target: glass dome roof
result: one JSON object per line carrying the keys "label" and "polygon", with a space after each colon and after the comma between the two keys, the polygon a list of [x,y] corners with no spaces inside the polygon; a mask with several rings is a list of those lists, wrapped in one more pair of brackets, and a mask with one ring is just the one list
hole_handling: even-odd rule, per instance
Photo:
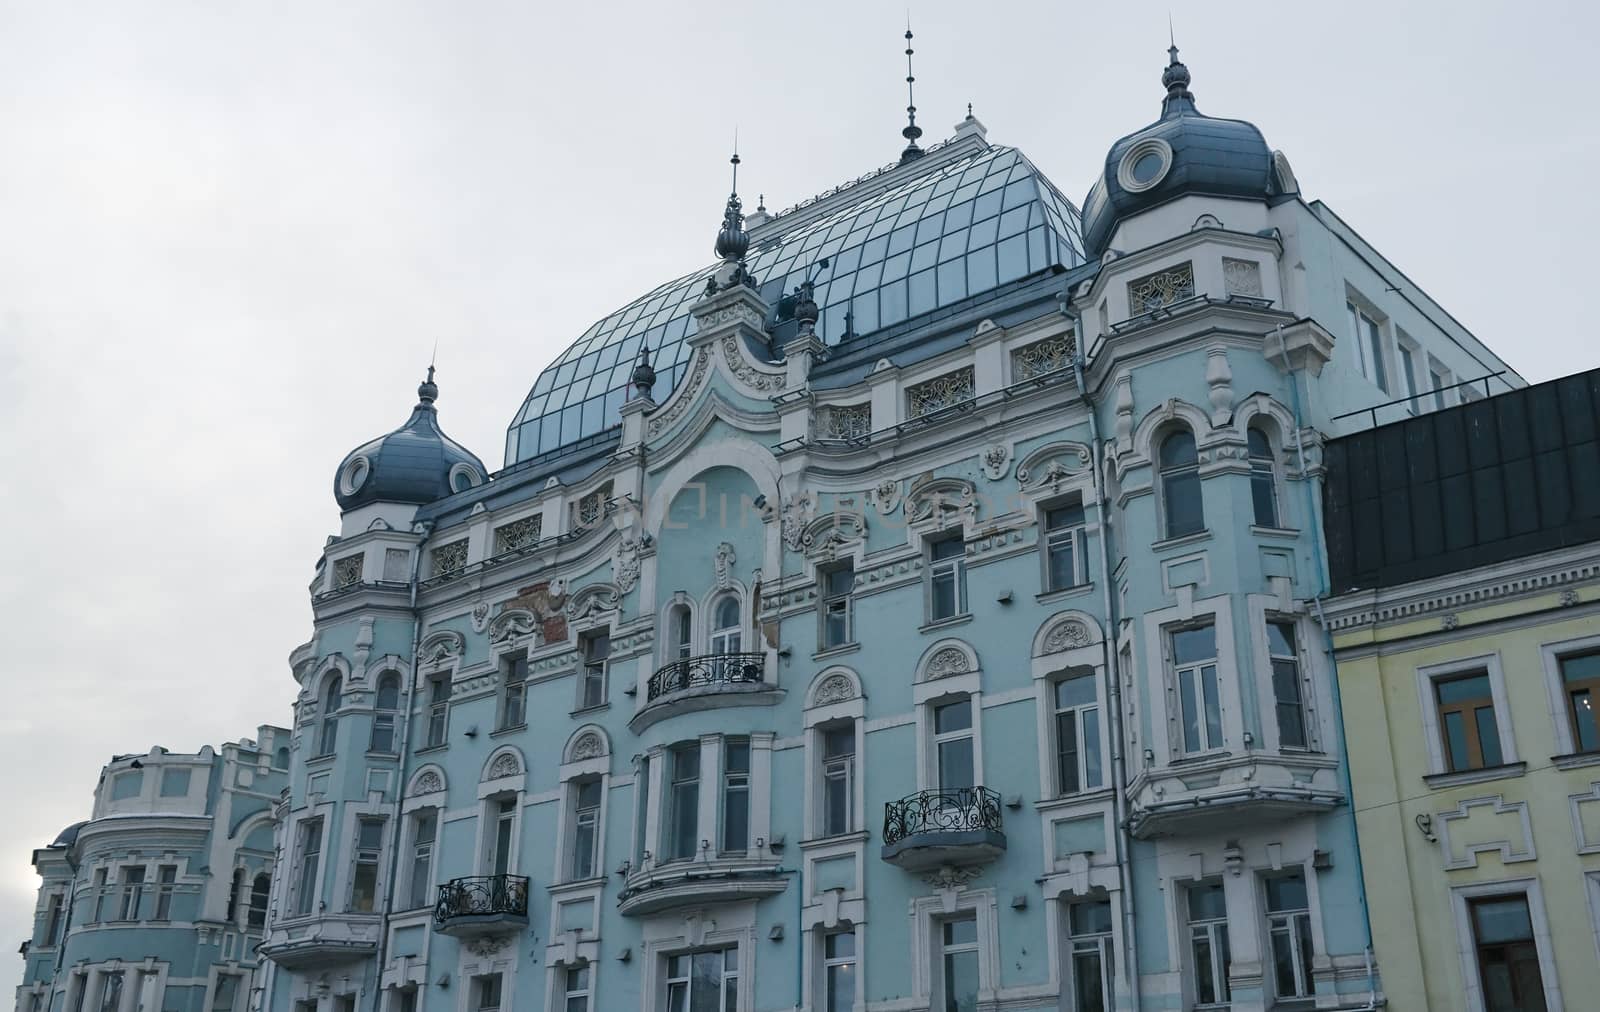
{"label": "glass dome roof", "polygon": [[[835,344],[849,331],[856,338],[1054,266],[1073,267],[1084,261],[1078,211],[1018,150],[993,147],[935,165],[884,191],[875,191],[786,231],[781,217],[753,241],[746,262],[777,322],[780,300],[812,272],[817,278],[815,298],[822,311],[816,332],[826,343]],[[690,314],[716,264],[662,285],[593,325],[540,375],[508,430],[505,460],[508,467],[617,425],[641,342],[648,343],[658,378],[652,396],[663,402],[686,371],[695,324]],[[830,268],[815,269],[822,258],[830,259]]]}

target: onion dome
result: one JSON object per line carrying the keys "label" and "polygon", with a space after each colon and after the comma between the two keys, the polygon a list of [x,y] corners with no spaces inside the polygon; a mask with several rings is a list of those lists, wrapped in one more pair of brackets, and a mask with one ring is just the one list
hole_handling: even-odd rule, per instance
{"label": "onion dome", "polygon": [[439,389],[433,379],[434,368],[430,366],[425,380],[418,386],[418,401],[405,425],[357,448],[342,460],[335,478],[335,497],[341,509],[346,511],[373,503],[425,504],[482,483],[487,472],[478,457],[445,435],[439,427],[435,405]]}
{"label": "onion dome", "polygon": [[1181,196],[1195,195],[1262,200],[1276,195],[1273,154],[1260,131],[1247,121],[1206,117],[1197,110],[1190,88],[1190,71],[1179,59],[1175,44],[1161,79],[1167,92],[1158,121],[1116,142],[1107,154],[1103,172],[1084,200],[1083,233],[1086,254],[1092,259],[1102,255],[1117,224],[1123,219]]}

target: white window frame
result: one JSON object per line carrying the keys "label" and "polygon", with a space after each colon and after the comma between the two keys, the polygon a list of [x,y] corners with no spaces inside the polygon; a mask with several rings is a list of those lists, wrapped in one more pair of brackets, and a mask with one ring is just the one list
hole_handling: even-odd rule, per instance
{"label": "white window frame", "polygon": [[1152,726],[1152,737],[1147,741],[1159,762],[1169,763],[1201,755],[1217,755],[1223,752],[1185,754],[1183,750],[1181,702],[1169,648],[1168,631],[1176,627],[1212,622],[1216,630],[1223,741],[1227,743],[1242,742],[1243,729],[1238,702],[1239,648],[1234,639],[1232,598],[1228,595],[1196,600],[1185,600],[1186,594],[1179,594],[1180,604],[1175,607],[1148,613],[1144,616],[1143,656],[1161,660],[1140,665],[1146,673],[1151,698],[1163,700],[1162,708]]}
{"label": "white window frame", "polygon": [[[1154,476],[1158,517],[1158,542],[1199,536],[1210,530],[1204,498],[1205,476],[1201,473],[1199,461],[1200,455],[1199,438],[1195,428],[1185,423],[1176,423],[1162,428],[1150,442],[1150,461]],[[1195,531],[1177,532],[1172,531],[1171,500],[1167,486],[1167,477],[1191,472],[1196,476],[1194,485],[1200,513],[1200,527]],[[1195,462],[1167,468],[1162,465],[1162,451],[1167,441],[1180,433],[1188,433],[1195,446]]]}
{"label": "white window frame", "polygon": [[1450,890],[1451,908],[1457,935],[1457,945],[1467,1012],[1485,1012],[1479,968],[1477,964],[1477,945],[1468,900],[1491,897],[1522,895],[1527,904],[1544,987],[1546,1007],[1552,1011],[1564,1008],[1554,956],[1554,948],[1540,882],[1537,878],[1515,878],[1453,886]]}
{"label": "white window frame", "polygon": [[806,761],[805,768],[807,803],[804,816],[804,833],[807,840],[823,839],[826,823],[823,807],[826,803],[826,792],[823,774],[825,730],[849,722],[854,736],[854,759],[850,787],[850,824],[853,832],[860,832],[866,824],[860,764],[864,755],[865,733],[865,701],[862,695],[859,677],[847,667],[833,667],[820,672],[813,681],[811,693],[836,676],[846,678],[850,687],[850,697],[834,702],[813,703],[804,712]]}
{"label": "white window frame", "polygon": [[[1163,628],[1163,653],[1174,687],[1174,704],[1177,714],[1177,739],[1178,755],[1185,757],[1201,756],[1226,750],[1228,737],[1223,715],[1225,708],[1225,676],[1220,657],[1220,633],[1214,618],[1207,619],[1198,617],[1192,622],[1174,624]],[[1184,632],[1202,629],[1210,625],[1216,655],[1208,659],[1179,662],[1176,656],[1176,637]],[[1190,676],[1196,708],[1194,716],[1199,739],[1197,747],[1190,749],[1185,730],[1189,715],[1185,708],[1183,687],[1186,674]],[[1219,740],[1212,741],[1210,716],[1205,695],[1205,670],[1208,666],[1212,669],[1217,701],[1216,726],[1221,736]]]}
{"label": "white window frame", "polygon": [[[1226,886],[1220,878],[1210,877],[1186,884],[1180,895],[1182,962],[1185,968],[1184,991],[1194,998],[1196,1008],[1227,1008],[1231,1002],[1231,984],[1228,973],[1233,949],[1231,926],[1233,919],[1231,906],[1228,902]],[[1190,890],[1211,883],[1222,885],[1226,913],[1220,918],[1212,918],[1196,921],[1190,915]],[[1210,953],[1212,977],[1219,991],[1216,1002],[1200,1002],[1198,968],[1194,950],[1197,926],[1205,933]],[[1228,949],[1230,958],[1227,963],[1222,960],[1217,931],[1218,926],[1229,935]]]}
{"label": "white window frame", "polygon": [[[172,904],[175,893],[179,869],[176,864],[160,864],[156,870],[156,898],[154,911],[151,919],[158,921],[170,921]],[[170,870],[171,878],[166,876]]]}
{"label": "white window frame", "polygon": [[[860,721],[854,718],[845,718],[816,728],[816,755],[818,783],[815,818],[816,830],[814,835],[819,838],[847,835],[861,828],[856,813],[859,788],[858,764],[861,736]],[[830,786],[842,783],[845,805],[844,826],[829,827]],[[828,756],[828,739],[835,734],[849,737],[852,750],[846,755]]]}
{"label": "white window frame", "polygon": [[680,594],[673,597],[663,610],[660,665],[664,666],[673,662],[695,656],[697,652],[696,631],[698,627],[695,608],[691,600]]}
{"label": "white window frame", "polygon": [[[480,819],[479,874],[483,876],[494,876],[502,873],[495,871],[499,854],[501,824],[509,824],[509,829],[506,837],[508,850],[503,875],[518,875],[518,863],[522,800],[520,792],[498,791],[487,795],[482,802],[482,815]],[[509,802],[509,808],[502,807]]]}
{"label": "white window frame", "polygon": [[[217,1012],[215,1003],[224,978],[233,978],[235,985],[234,993],[227,1012],[239,1012],[240,996],[244,995],[248,999],[249,985],[249,974],[244,970],[235,971],[216,968],[211,974],[206,991],[202,1008],[207,1012]],[[157,1004],[154,1008],[159,1009],[161,1005]]]}
{"label": "white window frame", "polygon": [[[1279,610],[1284,603],[1280,598],[1264,595],[1251,595],[1246,598],[1250,625],[1250,645],[1256,674],[1255,687],[1258,699],[1272,703],[1272,713],[1269,720],[1264,701],[1260,722],[1262,745],[1268,751],[1285,752],[1297,755],[1326,753],[1339,742],[1324,722],[1324,715],[1332,712],[1331,689],[1329,683],[1333,677],[1325,655],[1311,646],[1316,642],[1317,630],[1307,616]],[[1272,675],[1270,642],[1266,627],[1269,622],[1291,623],[1294,627],[1302,709],[1306,732],[1306,747],[1284,746],[1276,715],[1276,693]]]}
{"label": "white window frame", "polygon": [[[609,701],[609,677],[611,641],[609,626],[599,626],[581,633],[580,640],[582,656],[577,679],[577,696],[574,712],[603,708]],[[598,658],[594,656],[596,644],[603,639],[606,644],[606,653]],[[590,685],[598,685],[597,700],[590,702]]]}
{"label": "white window frame", "polygon": [[1360,373],[1388,396],[1392,397],[1392,371],[1387,360],[1388,336],[1386,332],[1389,320],[1368,301],[1352,291],[1346,291],[1347,322],[1355,332],[1351,334],[1358,349]]}
{"label": "white window frame", "polygon": [[[1070,1001],[1075,1001],[1077,990],[1076,969],[1076,956],[1093,948],[1099,956],[1101,967],[1101,989],[1104,1007],[1108,1010],[1116,1009],[1115,990],[1117,959],[1118,903],[1114,897],[1086,895],[1082,896],[1061,896],[1060,903],[1061,934],[1064,940],[1063,966],[1061,971],[1063,1007]],[[1072,908],[1088,903],[1106,903],[1111,920],[1110,925],[1104,933],[1075,935],[1072,930]]]}
{"label": "white window frame", "polygon": [[1430,355],[1427,360],[1430,387],[1428,394],[1432,410],[1442,410],[1450,406],[1452,390],[1446,389],[1453,386],[1452,371]]}
{"label": "white window frame", "polygon": [[[402,909],[423,909],[432,905],[434,895],[440,828],[443,812],[440,807],[424,806],[412,810],[406,813],[408,828],[407,834],[408,842],[404,889],[405,905]],[[426,872],[425,881],[418,883],[417,876],[420,852],[426,847]],[[420,831],[427,820],[433,823],[433,838],[425,843],[420,838]],[[422,889],[421,904],[414,903],[419,884]]]}
{"label": "white window frame", "polygon": [[[381,914],[384,900],[384,857],[387,848],[388,820],[384,816],[365,812],[359,812],[354,814],[351,836],[347,837],[351,843],[348,870],[349,881],[345,890],[345,911],[356,914]],[[363,865],[370,865],[373,874],[372,905],[370,910],[357,910],[355,904],[356,880]],[[378,839],[376,848],[360,846],[361,833],[365,825],[371,823],[377,824]]]}
{"label": "white window frame", "polygon": [[[747,623],[745,619],[743,599],[736,591],[729,590],[716,594],[708,604],[706,611],[707,630],[706,649],[707,654],[742,654],[748,638]],[[725,626],[717,625],[719,611],[730,601],[734,608],[734,624]]]}
{"label": "white window frame", "polygon": [[[1472,656],[1416,668],[1416,678],[1431,775],[1459,774],[1463,779],[1478,775],[1491,777],[1520,762],[1516,748],[1509,705],[1499,653]],[[1445,755],[1435,685],[1436,681],[1482,669],[1488,674],[1502,757],[1502,766],[1478,770],[1450,771]]]}
{"label": "white window frame", "polygon": [[[595,968],[592,964],[585,962],[561,967],[557,970],[561,976],[562,996],[561,1012],[571,1012],[573,998],[582,998],[581,1012],[588,1012],[592,1008]],[[583,974],[575,987],[573,974]]]}
{"label": "white window frame", "polygon": [[[1105,711],[1101,701],[1100,672],[1092,668],[1075,668],[1059,672],[1047,680],[1049,707],[1049,732],[1052,797],[1058,798],[1075,797],[1100,791],[1106,787],[1108,751],[1106,747]],[[1077,739],[1078,751],[1076,766],[1078,786],[1069,791],[1062,780],[1060,728],[1061,716],[1071,713]],[[1058,709],[1056,695],[1059,685],[1081,678],[1089,680],[1094,696],[1093,701]],[[1088,784],[1088,756],[1091,747],[1099,758],[1099,784]],[[1085,714],[1090,711],[1095,713],[1093,736],[1085,736]]]}
{"label": "white window frame", "polygon": [[[572,779],[565,784],[568,797],[567,805],[571,820],[571,827],[565,835],[563,874],[559,880],[564,882],[581,881],[604,876],[602,830],[606,796],[606,784],[603,777],[592,776]],[[579,844],[580,832],[587,825],[591,835],[588,859],[590,866],[588,875],[581,874],[577,862],[582,855]],[[596,794],[595,804],[591,807],[580,807],[584,788],[594,787]]]}
{"label": "white window frame", "polygon": [[518,729],[527,726],[528,691],[530,683],[531,666],[526,650],[511,650],[501,654],[496,658],[501,683],[496,702],[496,732]]}
{"label": "white window frame", "polygon": [[327,757],[336,754],[337,742],[338,715],[342,707],[343,693],[343,679],[341,674],[336,668],[326,676],[322,686],[321,709],[318,715],[317,736],[317,753],[315,758]]}
{"label": "white window frame", "polygon": [[[442,748],[449,744],[449,721],[453,679],[452,671],[428,673],[424,679],[425,697],[423,714],[425,735],[422,748]],[[435,726],[440,730],[436,740],[433,733]]]}
{"label": "white window frame", "polygon": [[[752,770],[754,755],[753,744],[748,736],[731,735],[724,737],[721,743],[717,797],[718,823],[717,827],[716,852],[721,856],[742,857],[754,849],[753,829],[753,807]],[[728,805],[740,793],[743,797],[745,836],[742,846],[729,846],[727,818]],[[729,767],[729,742],[737,742],[743,745],[745,752],[745,770],[736,772]]]}
{"label": "white window frame", "polygon": [[[965,532],[959,527],[941,536],[924,536],[925,598],[925,625],[953,621],[970,615],[970,604],[967,591],[967,573]],[[937,617],[934,612],[934,583],[947,575],[954,583],[954,613]],[[960,550],[953,558],[935,560],[936,545],[954,543]]]}
{"label": "white window frame", "polygon": [[1404,389],[1408,413],[1414,416],[1423,412],[1420,402],[1423,395],[1419,388],[1420,378],[1417,373],[1420,361],[1425,370],[1427,357],[1420,345],[1404,329],[1397,326],[1395,330],[1395,342],[1398,382]]}
{"label": "white window frame", "polygon": [[[1259,425],[1247,426],[1246,438],[1247,442],[1246,460],[1250,467],[1251,515],[1252,526],[1270,530],[1290,529],[1286,514],[1283,477],[1279,461],[1280,448],[1266,427]],[[1255,515],[1255,485],[1259,477],[1263,475],[1270,479],[1273,515],[1270,523],[1262,524],[1259,517]],[[1267,455],[1259,458],[1248,451],[1248,439],[1251,432],[1257,433],[1267,443]]]}
{"label": "white window frame", "polygon": [[[987,981],[983,975],[982,938],[976,910],[954,912],[936,919],[935,927],[938,958],[935,968],[935,989],[933,993],[935,1005],[948,1006],[950,981],[946,974],[946,959],[953,954],[973,953],[977,958],[978,970],[977,993],[983,994]],[[943,931],[948,924],[969,921],[973,928],[973,940],[969,942],[946,942]]]}
{"label": "white window frame", "polygon": [[1577,743],[1568,712],[1567,695],[1560,665],[1563,658],[1600,649],[1600,635],[1593,635],[1540,644],[1541,663],[1545,679],[1558,757],[1578,754]]}
{"label": "white window frame", "polygon": [[[715,1008],[709,1012],[721,1012],[729,1006],[728,995],[731,986],[737,1007],[746,1007],[738,1002],[742,991],[741,984],[745,975],[746,952],[736,943],[710,944],[692,949],[664,954],[662,958],[661,971],[662,986],[661,991],[662,1008],[672,1008],[670,997],[673,984],[682,984],[687,988],[693,979],[693,960],[695,956],[716,952],[722,955],[723,968],[719,980],[719,992]],[[671,977],[671,961],[681,958],[689,961],[690,976]],[[727,968],[727,955],[730,951],[734,954],[735,967],[731,972]],[[684,1007],[692,1012],[700,1012],[690,1007],[686,996]]]}
{"label": "white window frame", "polygon": [[[855,567],[852,559],[845,559],[828,566],[818,567],[817,576],[819,604],[818,609],[819,624],[818,631],[819,652],[842,649],[855,643],[853,613]],[[828,636],[829,618],[835,611],[843,615],[844,637],[838,642],[829,642]],[[850,574],[851,588],[842,593],[835,593],[830,584],[834,577],[844,573]]]}
{"label": "white window frame", "polygon": [[[697,739],[671,746],[664,750],[663,789],[660,801],[662,813],[661,837],[658,843],[657,855],[658,863],[692,860],[698,855],[697,841],[701,839],[702,828],[699,816],[704,800],[707,765],[703,743]],[[695,829],[688,854],[678,853],[676,834],[678,820],[685,815],[678,809],[677,788],[691,782],[695,785],[695,803],[691,821]],[[696,756],[696,771],[693,780],[678,777],[679,758],[692,752]]]}
{"label": "white window frame", "polygon": [[[984,786],[983,735],[983,695],[980,670],[973,670],[959,675],[949,675],[928,680],[925,672],[919,672],[924,679],[913,685],[913,701],[916,708],[917,742],[918,790],[927,791],[938,787],[937,752],[934,746],[934,707],[964,696],[971,700],[973,719],[972,725],[975,786]],[[958,644],[956,640],[942,640],[924,651],[924,661],[940,653],[945,646]],[[961,648],[971,657],[970,648]],[[976,668],[975,661],[968,665]]]}
{"label": "white window frame", "polygon": [[[972,764],[972,784],[966,786],[974,788],[983,786],[979,773],[977,728],[981,721],[981,713],[975,701],[969,696],[955,694],[932,702],[928,705],[929,753],[932,764],[930,788],[941,792],[962,789],[945,785],[940,781],[940,765],[939,758],[942,745],[962,741],[971,742]],[[943,732],[937,731],[937,712],[942,708],[964,704],[969,709],[969,724],[964,728]]]}
{"label": "white window frame", "polygon": [[[386,669],[378,675],[374,685],[374,705],[372,723],[369,735],[368,751],[380,754],[389,755],[397,754],[399,704],[404,682],[403,676],[398,672],[391,669]],[[395,688],[395,705],[393,709],[379,707],[383,682],[392,678]],[[378,749],[378,735],[380,727],[386,728],[389,738],[389,749]]]}
{"label": "white window frame", "polygon": [[[1290,875],[1299,873],[1306,892],[1306,907],[1273,912],[1270,907],[1269,880],[1289,875],[1264,875],[1260,880],[1262,912],[1265,928],[1265,943],[1261,955],[1264,993],[1270,990],[1278,1002],[1308,1001],[1316,997],[1316,989],[1313,971],[1318,948],[1316,933],[1313,926],[1316,919],[1313,887],[1309,877],[1316,873],[1301,866],[1287,867],[1283,870]],[[1304,987],[1303,993],[1278,995],[1275,967],[1274,934],[1280,930],[1288,931],[1291,939],[1292,957],[1298,986]],[[1306,937],[1302,940],[1296,918],[1303,915]],[[1311,950],[1312,964],[1305,962],[1302,943]]]}
{"label": "white window frame", "polygon": [[[1088,558],[1088,537],[1089,521],[1087,511],[1081,497],[1068,497],[1063,499],[1039,504],[1037,518],[1039,533],[1039,556],[1041,564],[1041,593],[1048,594],[1081,589],[1089,585]],[[1065,541],[1072,549],[1072,566],[1071,583],[1059,587],[1054,584],[1051,556],[1056,546]],[[1070,508],[1076,504],[1083,516],[1080,522],[1059,528],[1049,527],[1049,514],[1055,510]]]}
{"label": "white window frame", "polygon": [[[114,919],[119,922],[139,922],[148,875],[148,868],[142,864],[128,864],[120,866],[117,885],[118,889],[118,916]],[[130,877],[135,872],[139,873],[137,881],[133,881]]]}
{"label": "white window frame", "polygon": [[911,900],[913,970],[912,981],[915,1007],[941,1008],[943,963],[942,922],[956,915],[974,913],[977,921],[980,992],[990,992],[998,988],[1000,959],[997,931],[997,896],[993,888],[972,889],[968,888],[954,894],[919,897]]}
{"label": "white window frame", "polygon": [[[492,971],[487,973],[474,974],[470,979],[468,1012],[507,1012],[511,1007],[507,1001],[506,974],[498,971]],[[495,982],[497,1001],[492,1005],[484,1004],[486,985],[491,979]]]}
{"label": "white window frame", "polygon": [[[818,984],[818,1012],[851,1012],[860,1004],[862,997],[862,980],[861,943],[864,933],[854,924],[842,923],[833,928],[819,928],[816,934],[816,960],[821,972]],[[852,970],[853,993],[848,1005],[840,1008],[832,1004],[832,973],[835,969],[848,965]],[[828,939],[845,934],[852,936],[852,953],[848,956],[828,956],[827,951]]]}

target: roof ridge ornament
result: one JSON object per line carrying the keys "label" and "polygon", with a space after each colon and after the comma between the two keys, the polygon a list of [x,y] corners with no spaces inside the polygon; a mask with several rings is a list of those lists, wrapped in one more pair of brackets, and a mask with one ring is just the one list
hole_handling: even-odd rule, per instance
{"label": "roof ridge ornament", "polygon": [[904,36],[906,43],[908,99],[907,113],[908,117],[908,124],[901,132],[908,143],[901,155],[899,164],[903,165],[921,158],[926,153],[918,146],[917,141],[924,132],[915,124],[914,83],[915,79],[912,69],[912,58],[914,51],[912,46],[913,34],[908,16],[907,29]]}
{"label": "roof ridge ornament", "polygon": [[632,381],[640,399],[650,400],[653,386],[656,378],[656,373],[650,361],[650,351],[647,343],[642,343],[640,350],[638,362],[632,373]]}
{"label": "roof ridge ornament", "polygon": [[737,152],[737,135],[735,135],[735,149],[730,161],[732,168],[732,189],[725,208],[723,223],[717,234],[714,250],[722,262],[707,280],[705,294],[709,296],[739,286],[756,288],[755,280],[748,272],[744,260],[750,244],[750,236],[743,226],[742,204],[737,193],[737,171],[741,160]]}

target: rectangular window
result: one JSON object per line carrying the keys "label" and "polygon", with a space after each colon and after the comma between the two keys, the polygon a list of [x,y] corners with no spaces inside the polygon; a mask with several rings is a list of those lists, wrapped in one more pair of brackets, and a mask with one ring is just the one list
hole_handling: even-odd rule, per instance
{"label": "rectangular window", "polygon": [[975,786],[974,740],[970,697],[937,706],[933,710],[938,789],[942,793],[960,792]]}
{"label": "rectangular window", "polygon": [[501,797],[493,801],[491,809],[494,816],[493,833],[491,837],[491,850],[489,857],[490,874],[496,876],[504,876],[510,873],[510,869],[517,803],[516,797]]}
{"label": "rectangular window", "polygon": [[1302,749],[1308,748],[1307,719],[1305,703],[1303,696],[1294,624],[1286,621],[1269,621],[1266,627],[1272,674],[1280,747]]}
{"label": "rectangular window", "polygon": [[738,947],[731,947],[671,956],[667,959],[666,1008],[674,1012],[737,1012],[738,966]]}
{"label": "rectangular window", "polygon": [[191,776],[191,771],[184,767],[170,767],[163,770],[160,785],[160,796],[164,798],[177,797],[186,797],[189,791]]}
{"label": "rectangular window", "polygon": [[610,640],[607,632],[600,632],[589,635],[584,641],[584,661],[579,702],[579,709],[587,709],[602,706],[607,700],[607,669],[610,650]]}
{"label": "rectangular window", "polygon": [[668,832],[666,855],[668,860],[693,858],[697,850],[700,749],[698,741],[672,749],[670,756],[670,784],[668,802]]}
{"label": "rectangular window", "polygon": [[138,920],[140,913],[146,869],[142,866],[125,867],[121,873],[121,894],[118,919],[125,921]]}
{"label": "rectangular window", "polygon": [[1059,795],[1068,795],[1100,788],[1103,784],[1096,683],[1094,674],[1082,674],[1055,682],[1053,688],[1058,780],[1057,787]]}
{"label": "rectangular window", "polygon": [[1439,722],[1447,769],[1452,772],[1499,766],[1503,761],[1489,675],[1480,670],[1437,679],[1434,683]]}
{"label": "rectangular window", "polygon": [[590,969],[587,964],[582,966],[570,967],[564,971],[564,985],[565,999],[564,1012],[590,1012]]}
{"label": "rectangular window", "polygon": [[1224,1004],[1231,1001],[1231,991],[1228,979],[1231,963],[1227,914],[1223,886],[1219,881],[1188,887],[1187,897],[1192,983],[1196,1003],[1201,1005]]}
{"label": "rectangular window", "polygon": [[247,929],[258,930],[264,928],[270,892],[270,876],[264,872],[256,875],[252,885],[246,921]]}
{"label": "rectangular window", "polygon": [[1434,406],[1436,410],[1443,410],[1447,405],[1445,388],[1449,385],[1448,375],[1444,371],[1430,367],[1429,373]]}
{"label": "rectangular window", "polygon": [[82,973],[73,975],[69,983],[70,996],[68,1005],[71,1012],[83,1012],[88,984],[88,977]]}
{"label": "rectangular window", "polygon": [[940,978],[941,990],[939,1007],[946,1012],[966,1012],[975,1008],[979,989],[979,957],[976,914],[967,914],[940,921],[940,939],[941,945]]}
{"label": "rectangular window", "polygon": [[1525,894],[1475,898],[1469,904],[1485,1012],[1544,1012],[1545,1000],[1541,969],[1528,906]]}
{"label": "rectangular window", "polygon": [[397,1012],[417,1012],[417,989],[413,987],[396,991],[396,1001],[391,1007]]}
{"label": "rectangular window", "polygon": [[1068,907],[1068,929],[1070,952],[1069,968],[1074,1012],[1104,1012],[1113,1008],[1112,985],[1114,978],[1114,950],[1111,905],[1108,900],[1075,902]]}
{"label": "rectangular window", "polygon": [[1386,372],[1380,324],[1363,310],[1359,309],[1351,302],[1347,302],[1347,311],[1353,335],[1362,358],[1363,373],[1387,394],[1390,390]]}
{"label": "rectangular window", "polygon": [[573,788],[573,830],[571,858],[568,873],[571,880],[583,880],[596,876],[598,869],[598,847],[599,843],[598,826],[602,795],[602,785],[597,779],[576,783]]}
{"label": "rectangular window", "polygon": [[846,563],[835,568],[823,571],[821,577],[823,595],[821,645],[824,650],[839,647],[853,642],[852,615],[853,566]]}
{"label": "rectangular window", "polygon": [[1046,548],[1046,591],[1057,591],[1086,583],[1086,531],[1084,513],[1081,502],[1045,510]]}
{"label": "rectangular window", "polygon": [[316,818],[304,821],[300,828],[299,855],[300,871],[296,893],[296,914],[310,914],[315,908],[319,872],[322,837],[322,819]]}
{"label": "rectangular window", "polygon": [[1415,354],[1402,337],[1397,342],[1398,354],[1404,386],[1404,393],[1408,398],[1408,409],[1414,415],[1421,410],[1415,362]]}
{"label": "rectangular window", "polygon": [[689,658],[693,651],[692,613],[687,606],[678,606],[672,610],[671,624],[673,656],[680,660]]}
{"label": "rectangular window", "polygon": [[62,917],[62,894],[53,894],[48,897],[46,921],[47,925],[43,943],[46,946],[54,946],[58,943]]}
{"label": "rectangular window", "polygon": [[172,865],[163,865],[158,867],[158,890],[156,899],[155,920],[170,920],[172,903],[175,886],[177,867]]}
{"label": "rectangular window", "polygon": [[722,835],[720,851],[724,854],[744,854],[749,845],[750,773],[750,743],[748,738],[726,738],[723,745],[722,820]]}
{"label": "rectangular window", "polygon": [[93,914],[90,922],[98,922],[103,919],[104,911],[104,902],[107,890],[107,871],[104,867],[94,871],[92,890],[94,898]]}
{"label": "rectangular window", "polygon": [[825,1012],[851,1012],[855,1006],[856,978],[856,937],[853,930],[847,929],[828,933],[823,936]]}
{"label": "rectangular window", "polygon": [[1280,999],[1308,998],[1313,996],[1312,968],[1313,964],[1313,948],[1307,885],[1301,872],[1267,879],[1265,885],[1273,977],[1276,995]]}
{"label": "rectangular window", "polygon": [[499,973],[474,977],[473,984],[475,1001],[473,1006],[477,1012],[497,1012],[501,1008],[502,988],[502,979]]}
{"label": "rectangular window", "polygon": [[122,996],[124,976],[123,970],[102,972],[100,985],[99,1008],[100,1012],[119,1012]]}
{"label": "rectangular window", "polygon": [[409,909],[416,909],[429,906],[432,896],[432,867],[437,829],[437,811],[432,809],[423,809],[414,816],[412,850],[410,872],[410,886]]}
{"label": "rectangular window", "polygon": [[1182,751],[1187,755],[1223,748],[1223,740],[1215,629],[1212,623],[1200,626],[1170,630],[1168,644],[1180,701],[1182,732]]}
{"label": "rectangular window", "polygon": [[1559,662],[1563,691],[1567,707],[1567,715],[1571,725],[1575,752],[1600,752],[1600,714],[1596,713],[1600,705],[1600,650],[1584,654],[1562,657]]}
{"label": "rectangular window", "polygon": [[930,542],[928,549],[928,563],[930,576],[929,621],[937,621],[954,617],[966,613],[965,559],[965,541],[959,536]]}
{"label": "rectangular window", "polygon": [[129,772],[120,773],[112,779],[112,785],[111,799],[115,801],[126,800],[138,797],[142,791],[143,779],[142,769]]}
{"label": "rectangular window", "polygon": [[853,721],[846,724],[829,727],[821,731],[822,743],[822,836],[832,836],[853,832],[853,787],[856,759],[856,735]]}
{"label": "rectangular window", "polygon": [[234,974],[218,974],[210,1006],[211,1012],[233,1012],[238,991],[239,977]]}
{"label": "rectangular window", "polygon": [[429,702],[426,747],[445,745],[450,693],[450,682],[448,676],[436,676],[429,679]]}
{"label": "rectangular window", "polygon": [[498,731],[525,725],[525,708],[528,667],[528,657],[524,654],[503,659],[501,664],[502,686]]}
{"label": "rectangular window", "polygon": [[384,820],[375,818],[359,818],[357,827],[351,897],[349,909],[355,912],[371,912],[375,909],[379,866],[382,851]]}

